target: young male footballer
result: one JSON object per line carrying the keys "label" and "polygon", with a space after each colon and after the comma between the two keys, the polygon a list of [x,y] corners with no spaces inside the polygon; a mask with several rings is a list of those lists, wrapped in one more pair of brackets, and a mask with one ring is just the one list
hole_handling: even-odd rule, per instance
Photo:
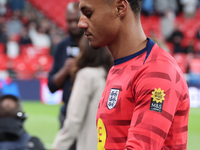
{"label": "young male footballer", "polygon": [[105,89],[100,100],[97,114],[98,150],[183,150],[187,149],[188,119],[190,106],[188,88],[182,72],[172,56],[166,52],[150,39],[146,37],[141,24],[140,15],[142,0],[80,0],[79,8],[82,12],[78,27],[85,30],[85,34],[89,40],[92,47],[96,49],[107,45],[114,58],[114,65],[109,72]]}

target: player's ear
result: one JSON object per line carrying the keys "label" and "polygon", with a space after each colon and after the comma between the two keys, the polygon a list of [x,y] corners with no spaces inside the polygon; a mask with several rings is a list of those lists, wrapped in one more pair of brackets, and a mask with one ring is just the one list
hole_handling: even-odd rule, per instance
{"label": "player's ear", "polygon": [[124,17],[127,12],[127,9],[129,4],[127,0],[117,0],[116,3],[117,4],[116,7],[116,12],[117,16],[122,17]]}

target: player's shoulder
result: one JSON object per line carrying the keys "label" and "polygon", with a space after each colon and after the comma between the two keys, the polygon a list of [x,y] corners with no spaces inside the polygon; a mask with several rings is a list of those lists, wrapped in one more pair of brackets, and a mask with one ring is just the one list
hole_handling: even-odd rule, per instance
{"label": "player's shoulder", "polygon": [[167,52],[161,48],[156,44],[155,44],[151,51],[151,52],[148,57],[144,64],[138,69],[137,73],[138,75],[143,74],[147,75],[152,74],[157,74],[158,77],[158,74],[168,76],[175,76],[179,74],[179,75],[183,77],[183,74],[180,68],[174,58]]}
{"label": "player's shoulder", "polygon": [[[153,66],[155,65],[158,66],[165,67],[169,65],[170,67],[174,67],[177,68],[178,66],[178,65],[174,58],[173,57],[173,56],[163,49],[156,44],[155,44],[151,51],[151,52],[145,63],[145,64]],[[155,63],[156,62],[158,63]]]}

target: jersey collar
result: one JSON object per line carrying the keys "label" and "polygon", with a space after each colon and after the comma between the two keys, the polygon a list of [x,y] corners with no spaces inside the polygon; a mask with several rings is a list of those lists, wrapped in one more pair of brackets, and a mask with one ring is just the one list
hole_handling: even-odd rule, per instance
{"label": "jersey collar", "polygon": [[153,46],[154,46],[155,42],[149,38],[147,38],[148,40],[147,44],[145,48],[131,55],[127,56],[117,59],[114,60],[114,65],[118,65],[128,61],[138,56],[147,51],[147,55],[144,61],[144,64],[149,55]]}

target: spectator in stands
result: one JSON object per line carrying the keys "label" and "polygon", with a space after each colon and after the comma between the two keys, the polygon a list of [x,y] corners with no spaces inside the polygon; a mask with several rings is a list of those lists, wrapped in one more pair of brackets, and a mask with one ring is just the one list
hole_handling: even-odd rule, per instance
{"label": "spectator in stands", "polygon": [[161,28],[162,34],[164,37],[164,39],[169,38],[169,37],[172,33],[174,28],[174,25],[175,15],[178,10],[178,5],[176,0],[161,0],[163,1],[158,0],[154,0],[155,6],[154,4],[156,12],[161,16]]}
{"label": "spectator in stands", "polygon": [[77,150],[93,150],[97,149],[97,143],[96,120],[96,114],[98,107],[100,98],[106,83],[106,77],[109,70],[112,64],[112,58],[110,53],[106,47],[102,48],[99,50],[94,50],[90,47],[87,38],[82,38],[80,44],[81,52],[76,61],[75,69],[72,77],[76,79],[75,80],[67,109],[67,114],[65,122],[63,127],[58,133],[55,139],[53,146],[53,150],[68,150],[73,143],[77,137],[77,144],[76,146]]}
{"label": "spectator in stands", "polygon": [[49,34],[51,26],[50,25],[50,21],[45,18],[46,19],[42,19],[40,23],[41,25],[41,27],[44,32],[44,33]]}
{"label": "spectator in stands", "polygon": [[33,27],[29,30],[29,35],[33,44],[35,47],[44,48],[50,48],[51,44],[50,38],[48,34],[46,34],[44,28],[41,28],[43,27],[39,24],[38,23],[36,27],[37,28]]}
{"label": "spectator in stands", "polygon": [[0,0],[0,15],[4,16],[6,14],[7,10],[6,6],[7,2],[7,0]]}
{"label": "spectator in stands", "polygon": [[165,40],[168,39],[173,32],[174,30],[174,26],[175,14],[171,11],[166,11],[165,13],[164,11],[164,15],[163,15],[160,20],[161,22],[161,28],[162,34]]}
{"label": "spectator in stands", "polygon": [[0,24],[0,43],[6,44],[7,42],[7,35],[5,33],[5,26],[2,24]]}
{"label": "spectator in stands", "polygon": [[13,35],[11,36],[10,36],[6,45],[6,51],[7,55],[10,59],[14,59],[15,58],[19,55],[20,51],[18,41],[18,36],[17,35]]}
{"label": "spectator in stands", "polygon": [[194,44],[194,40],[190,40],[188,45],[186,46],[185,51],[187,54],[194,54],[195,52]]}
{"label": "spectator in stands", "polygon": [[29,22],[30,25],[31,23],[36,21],[38,17],[36,12],[32,10],[32,7],[28,8],[30,9],[25,10],[23,14],[24,18],[28,18],[27,19]]}
{"label": "spectator in stands", "polygon": [[197,8],[198,7],[200,7],[200,0],[198,0]]}
{"label": "spectator in stands", "polygon": [[181,44],[182,44],[182,41],[184,37],[182,31],[181,31],[179,26],[177,26],[179,25],[175,26],[175,28],[173,32],[169,38],[167,40],[172,43],[174,48],[173,47],[173,52],[176,53],[185,53],[185,51]]}
{"label": "spectator in stands", "polygon": [[22,23],[20,19],[21,12],[17,10],[16,9],[13,13],[13,14],[10,20],[7,21],[6,26],[7,35],[9,36],[16,35],[20,35],[20,33],[22,29],[23,24]]}
{"label": "spectator in stands", "polygon": [[28,45],[32,44],[32,42],[29,36],[27,27],[25,26],[23,26],[20,38],[19,43],[21,45]]}
{"label": "spectator in stands", "polygon": [[183,5],[183,11],[186,18],[194,17],[196,10],[198,2],[198,0],[181,0],[181,2]]}
{"label": "spectator in stands", "polygon": [[196,34],[196,36],[197,40],[195,44],[196,52],[198,54],[200,54],[200,27]]}
{"label": "spectator in stands", "polygon": [[197,39],[199,39],[200,41],[200,28],[199,28],[196,34]]}
{"label": "spectator in stands", "polygon": [[60,124],[61,129],[66,116],[66,110],[68,101],[71,91],[72,84],[70,80],[70,72],[73,66],[74,66],[75,60],[73,57],[75,57],[79,52],[78,44],[77,44],[81,38],[83,34],[83,30],[79,29],[78,26],[78,22],[81,15],[79,8],[79,3],[77,2],[70,2],[67,7],[66,14],[67,28],[68,26],[69,37],[66,38],[58,44],[54,52],[54,62],[53,67],[50,72],[49,74],[48,81],[48,86],[51,92],[54,92],[60,89],[64,90],[63,91],[63,106],[61,107],[61,111],[59,116]]}
{"label": "spectator in stands", "polygon": [[12,95],[3,95],[0,99],[0,149],[3,150],[45,150],[45,149],[42,143],[38,138],[30,136],[25,130],[24,127],[24,122],[26,119],[26,114],[23,112],[21,104],[19,100],[16,96]]}
{"label": "spectator in stands", "polygon": [[171,11],[175,13],[178,11],[178,5],[176,0],[154,0],[154,5],[155,3],[154,7],[155,5],[155,10],[161,15],[162,15],[167,11]]}

